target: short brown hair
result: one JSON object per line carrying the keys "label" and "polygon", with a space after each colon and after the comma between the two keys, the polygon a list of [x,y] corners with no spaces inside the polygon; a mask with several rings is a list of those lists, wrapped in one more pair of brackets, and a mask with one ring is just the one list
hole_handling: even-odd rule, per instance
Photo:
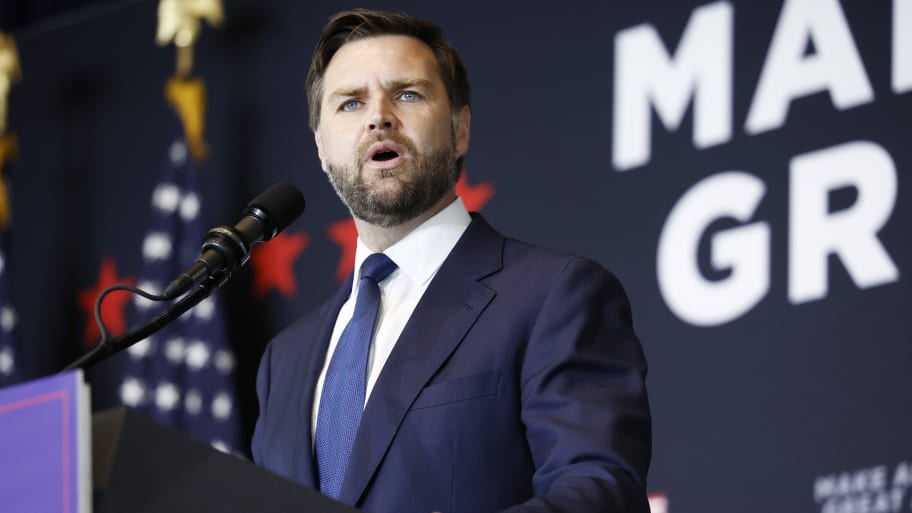
{"label": "short brown hair", "polygon": [[410,16],[406,14],[364,9],[357,9],[350,11],[342,12],[332,17],[324,28],[314,53],[306,80],[309,111],[309,124],[312,130],[316,130],[320,120],[320,107],[323,91],[323,79],[327,66],[334,55],[345,43],[382,35],[402,35],[414,37],[429,46],[436,59],[441,76],[446,88],[451,108],[455,115],[462,107],[470,105],[470,86],[465,68],[457,52],[443,37],[443,30],[432,22]]}

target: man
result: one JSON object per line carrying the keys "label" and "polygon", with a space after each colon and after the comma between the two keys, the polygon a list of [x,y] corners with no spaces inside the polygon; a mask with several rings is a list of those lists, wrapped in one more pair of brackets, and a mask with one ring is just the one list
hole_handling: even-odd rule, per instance
{"label": "man", "polygon": [[651,451],[650,418],[645,387],[646,362],[633,330],[628,301],[618,281],[594,261],[529,245],[500,235],[478,214],[469,214],[454,192],[470,133],[469,84],[462,62],[434,24],[399,14],[359,10],[333,16],[321,35],[307,79],[311,124],[323,169],[353,215],[359,235],[354,276],[324,305],[272,340],[261,361],[257,384],[260,410],[252,445],[256,463],[368,512],[491,512],[495,511],[648,512],[644,483]]}

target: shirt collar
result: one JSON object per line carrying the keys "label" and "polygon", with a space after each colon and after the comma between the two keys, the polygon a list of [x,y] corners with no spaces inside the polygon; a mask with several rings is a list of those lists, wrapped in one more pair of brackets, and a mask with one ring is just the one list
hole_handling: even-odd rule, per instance
{"label": "shirt collar", "polygon": [[[423,285],[433,277],[471,222],[471,218],[461,198],[457,197],[451,204],[417,227],[402,239],[386,249],[384,253],[398,265],[398,270],[416,284]],[[363,244],[359,236],[357,243],[355,262],[355,270],[359,270],[363,262],[373,251]],[[352,289],[357,289],[358,275],[356,274]]]}

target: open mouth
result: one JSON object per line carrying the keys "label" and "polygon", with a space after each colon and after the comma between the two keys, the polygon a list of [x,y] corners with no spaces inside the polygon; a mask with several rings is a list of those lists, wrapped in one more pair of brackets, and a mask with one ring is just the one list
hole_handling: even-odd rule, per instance
{"label": "open mouth", "polygon": [[373,155],[372,160],[382,162],[388,161],[397,158],[399,155],[399,153],[391,150],[384,150],[380,151]]}
{"label": "open mouth", "polygon": [[407,157],[407,149],[392,141],[387,140],[375,143],[369,148],[364,161],[373,167],[379,169],[391,169],[400,166],[404,162]]}

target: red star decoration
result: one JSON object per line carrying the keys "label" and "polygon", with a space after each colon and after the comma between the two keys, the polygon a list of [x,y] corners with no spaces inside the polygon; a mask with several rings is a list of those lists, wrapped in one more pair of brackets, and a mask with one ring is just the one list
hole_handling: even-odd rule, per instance
{"label": "red star decoration", "polygon": [[331,224],[327,230],[329,236],[341,249],[341,253],[336,271],[336,278],[338,282],[342,282],[353,269],[356,251],[357,231],[353,218],[346,218],[348,219]]}
{"label": "red star decoration", "polygon": [[278,235],[266,243],[254,247],[251,258],[251,263],[255,276],[253,295],[255,299],[261,300],[270,290],[274,289],[289,299],[297,293],[297,283],[294,272],[294,263],[300,255],[309,245],[309,236],[305,233],[289,233],[285,232]]}
{"label": "red star decoration", "polygon": [[[346,278],[353,268],[355,258],[357,235],[356,227],[352,218],[331,224],[327,231],[330,238],[342,249],[336,271],[336,279],[340,282]],[[456,185],[456,192],[462,199],[468,211],[480,211],[494,193],[494,187],[489,181],[474,185],[469,185],[465,168]]]}
{"label": "red star decoration", "polygon": [[[104,257],[101,262],[98,279],[94,287],[90,289],[85,289],[79,293],[78,300],[79,306],[87,313],[87,320],[84,332],[84,342],[86,347],[90,348],[96,345],[100,336],[100,331],[95,321],[94,310],[96,299],[103,290],[115,284],[135,285],[135,278],[129,277],[118,277],[115,263],[112,257]],[[123,310],[133,295],[127,291],[119,290],[110,293],[105,297],[101,307],[101,316],[106,327],[113,337],[127,332],[127,325]]]}
{"label": "red star decoration", "polygon": [[474,185],[469,185],[467,175],[464,169],[456,185],[456,194],[462,198],[467,210],[472,211],[480,211],[493,195],[495,190],[493,185],[489,182],[484,182]]}

